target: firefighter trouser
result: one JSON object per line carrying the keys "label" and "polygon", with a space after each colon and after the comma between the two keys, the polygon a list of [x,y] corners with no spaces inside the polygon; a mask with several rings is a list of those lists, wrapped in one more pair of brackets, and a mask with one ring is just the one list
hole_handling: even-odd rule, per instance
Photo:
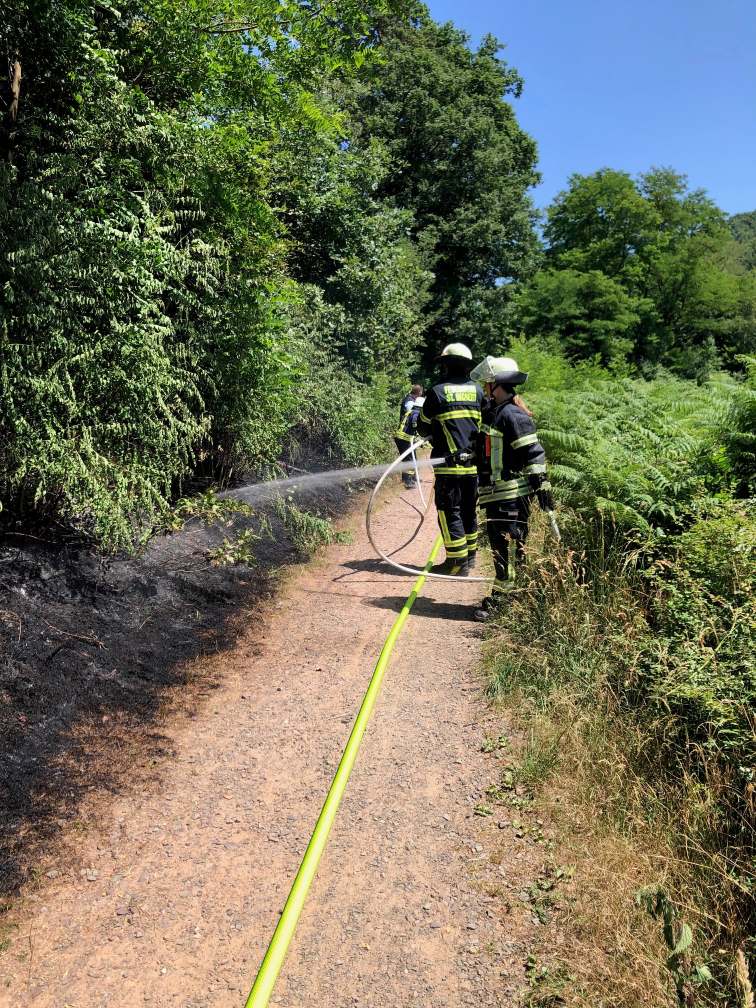
{"label": "firefighter trouser", "polygon": [[[415,486],[416,480],[416,470],[402,471],[402,481],[405,486],[411,487]],[[410,447],[410,440],[405,441],[398,437],[394,438],[398,452],[400,455]],[[416,463],[416,455],[414,451],[405,458],[404,462]]]}
{"label": "firefighter trouser", "polygon": [[454,476],[437,474],[435,478],[435,503],[447,558],[464,560],[477,551],[477,475]]}
{"label": "firefighter trouser", "polygon": [[509,502],[501,502],[488,505],[484,510],[487,532],[491,548],[495,571],[494,589],[510,587],[516,576],[516,566],[524,561],[524,544],[528,534],[528,523],[531,507],[531,497],[521,497]]}

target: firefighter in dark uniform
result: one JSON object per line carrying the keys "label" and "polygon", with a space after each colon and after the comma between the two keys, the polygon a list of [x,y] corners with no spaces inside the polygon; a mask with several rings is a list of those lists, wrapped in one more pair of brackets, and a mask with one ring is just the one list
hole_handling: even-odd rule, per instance
{"label": "firefighter in dark uniform", "polygon": [[442,370],[442,380],[432,388],[426,397],[418,419],[418,432],[430,438],[433,458],[444,457],[445,461],[434,469],[435,479],[434,497],[446,555],[445,562],[433,568],[434,573],[464,576],[475,562],[477,546],[477,475],[475,452],[480,423],[481,388],[468,378],[473,355],[465,345],[459,343],[447,345],[437,359]]}
{"label": "firefighter in dark uniform", "polygon": [[[406,451],[417,436],[417,422],[421,408],[425,400],[421,394],[422,390],[420,386],[413,386],[413,390],[417,389],[421,390],[416,397],[405,397],[402,404],[402,414],[399,427],[394,435],[395,444],[400,455]],[[402,481],[404,486],[411,489],[416,487],[416,470],[402,471]],[[416,462],[414,451],[406,461]]]}
{"label": "firefighter in dark uniform", "polygon": [[553,513],[554,506],[547,474],[545,452],[539,441],[533,417],[517,402],[516,387],[526,381],[528,375],[521,372],[513,358],[503,358],[496,362],[501,369],[483,384],[488,397],[484,402],[481,429],[477,444],[477,459],[479,474],[479,504],[485,515],[486,527],[494,561],[495,579],[492,593],[475,613],[476,620],[487,620],[506,591],[514,584],[517,565],[523,561],[532,501],[535,495],[542,510]]}
{"label": "firefighter in dark uniform", "polygon": [[399,418],[400,426],[408,410],[410,409],[417,398],[423,396],[423,389],[421,385],[417,384],[412,384],[410,391],[402,399],[400,407]]}

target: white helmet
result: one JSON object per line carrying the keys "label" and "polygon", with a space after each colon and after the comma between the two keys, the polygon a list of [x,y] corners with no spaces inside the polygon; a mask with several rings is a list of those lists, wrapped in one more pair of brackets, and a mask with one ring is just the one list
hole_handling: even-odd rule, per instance
{"label": "white helmet", "polygon": [[465,345],[461,343],[453,343],[444,347],[440,354],[438,355],[437,360],[449,357],[453,358],[464,359],[472,361],[472,354],[469,348]]}
{"label": "white helmet", "polygon": [[488,355],[470,372],[470,379],[482,384],[492,382],[496,375],[507,372],[519,372],[519,368],[516,361],[512,358],[505,357],[499,358]]}

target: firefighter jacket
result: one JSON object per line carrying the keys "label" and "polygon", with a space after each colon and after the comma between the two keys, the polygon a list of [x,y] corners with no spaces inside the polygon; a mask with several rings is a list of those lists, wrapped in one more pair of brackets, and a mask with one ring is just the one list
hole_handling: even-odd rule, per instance
{"label": "firefighter jacket", "polygon": [[[482,392],[479,386],[471,381],[454,382],[449,381],[436,384],[427,395],[419,416],[417,427],[420,433],[430,438],[433,457],[448,456],[459,451],[476,453],[476,441],[480,430]],[[455,463],[434,467],[437,475],[475,475],[477,471],[475,462]]]}
{"label": "firefighter jacket", "polygon": [[417,423],[421,408],[416,402],[414,398],[410,397],[409,399],[404,401],[402,405],[408,407],[403,412],[401,417],[400,424],[394,435],[396,442],[405,442],[407,447],[416,435],[417,431]]}
{"label": "firefighter jacket", "polygon": [[540,444],[533,419],[511,400],[499,405],[488,399],[484,404],[481,430],[477,442],[477,456],[479,476],[479,506],[484,507],[490,504],[513,501],[529,496],[538,490],[551,490],[546,475],[546,461],[544,449]]}
{"label": "firefighter jacket", "polygon": [[401,402],[399,415],[400,425],[406,414],[413,406],[415,402],[415,397],[411,394],[409,394],[404,396]]}

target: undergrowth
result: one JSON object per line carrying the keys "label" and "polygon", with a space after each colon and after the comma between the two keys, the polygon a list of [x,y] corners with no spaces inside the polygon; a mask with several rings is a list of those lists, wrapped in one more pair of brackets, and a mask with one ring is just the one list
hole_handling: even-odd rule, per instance
{"label": "undergrowth", "polygon": [[347,541],[347,534],[336,530],[330,517],[304,510],[295,504],[291,497],[277,499],[274,506],[274,513],[281,521],[289,539],[301,558],[306,559],[313,557],[320,547],[334,543]]}
{"label": "undergrowth", "polygon": [[[753,598],[756,519],[751,501],[742,496],[744,450],[754,443],[747,415],[748,385],[729,391],[720,383],[698,388],[671,380],[629,383],[592,367],[569,374],[563,360],[537,352],[541,384],[529,397],[544,430],[561,505],[562,548],[531,549],[532,560],[523,577],[525,592],[513,594],[489,635],[486,662],[491,694],[519,711],[527,739],[517,772],[561,828],[562,859],[575,861],[574,896],[560,953],[543,951],[551,977],[560,976],[559,1000],[531,1002],[615,1007],[682,1005],[746,1007],[749,1003],[747,964],[756,962],[754,887],[754,795],[756,683]],[[738,403],[743,429],[732,437],[733,402]]]}

